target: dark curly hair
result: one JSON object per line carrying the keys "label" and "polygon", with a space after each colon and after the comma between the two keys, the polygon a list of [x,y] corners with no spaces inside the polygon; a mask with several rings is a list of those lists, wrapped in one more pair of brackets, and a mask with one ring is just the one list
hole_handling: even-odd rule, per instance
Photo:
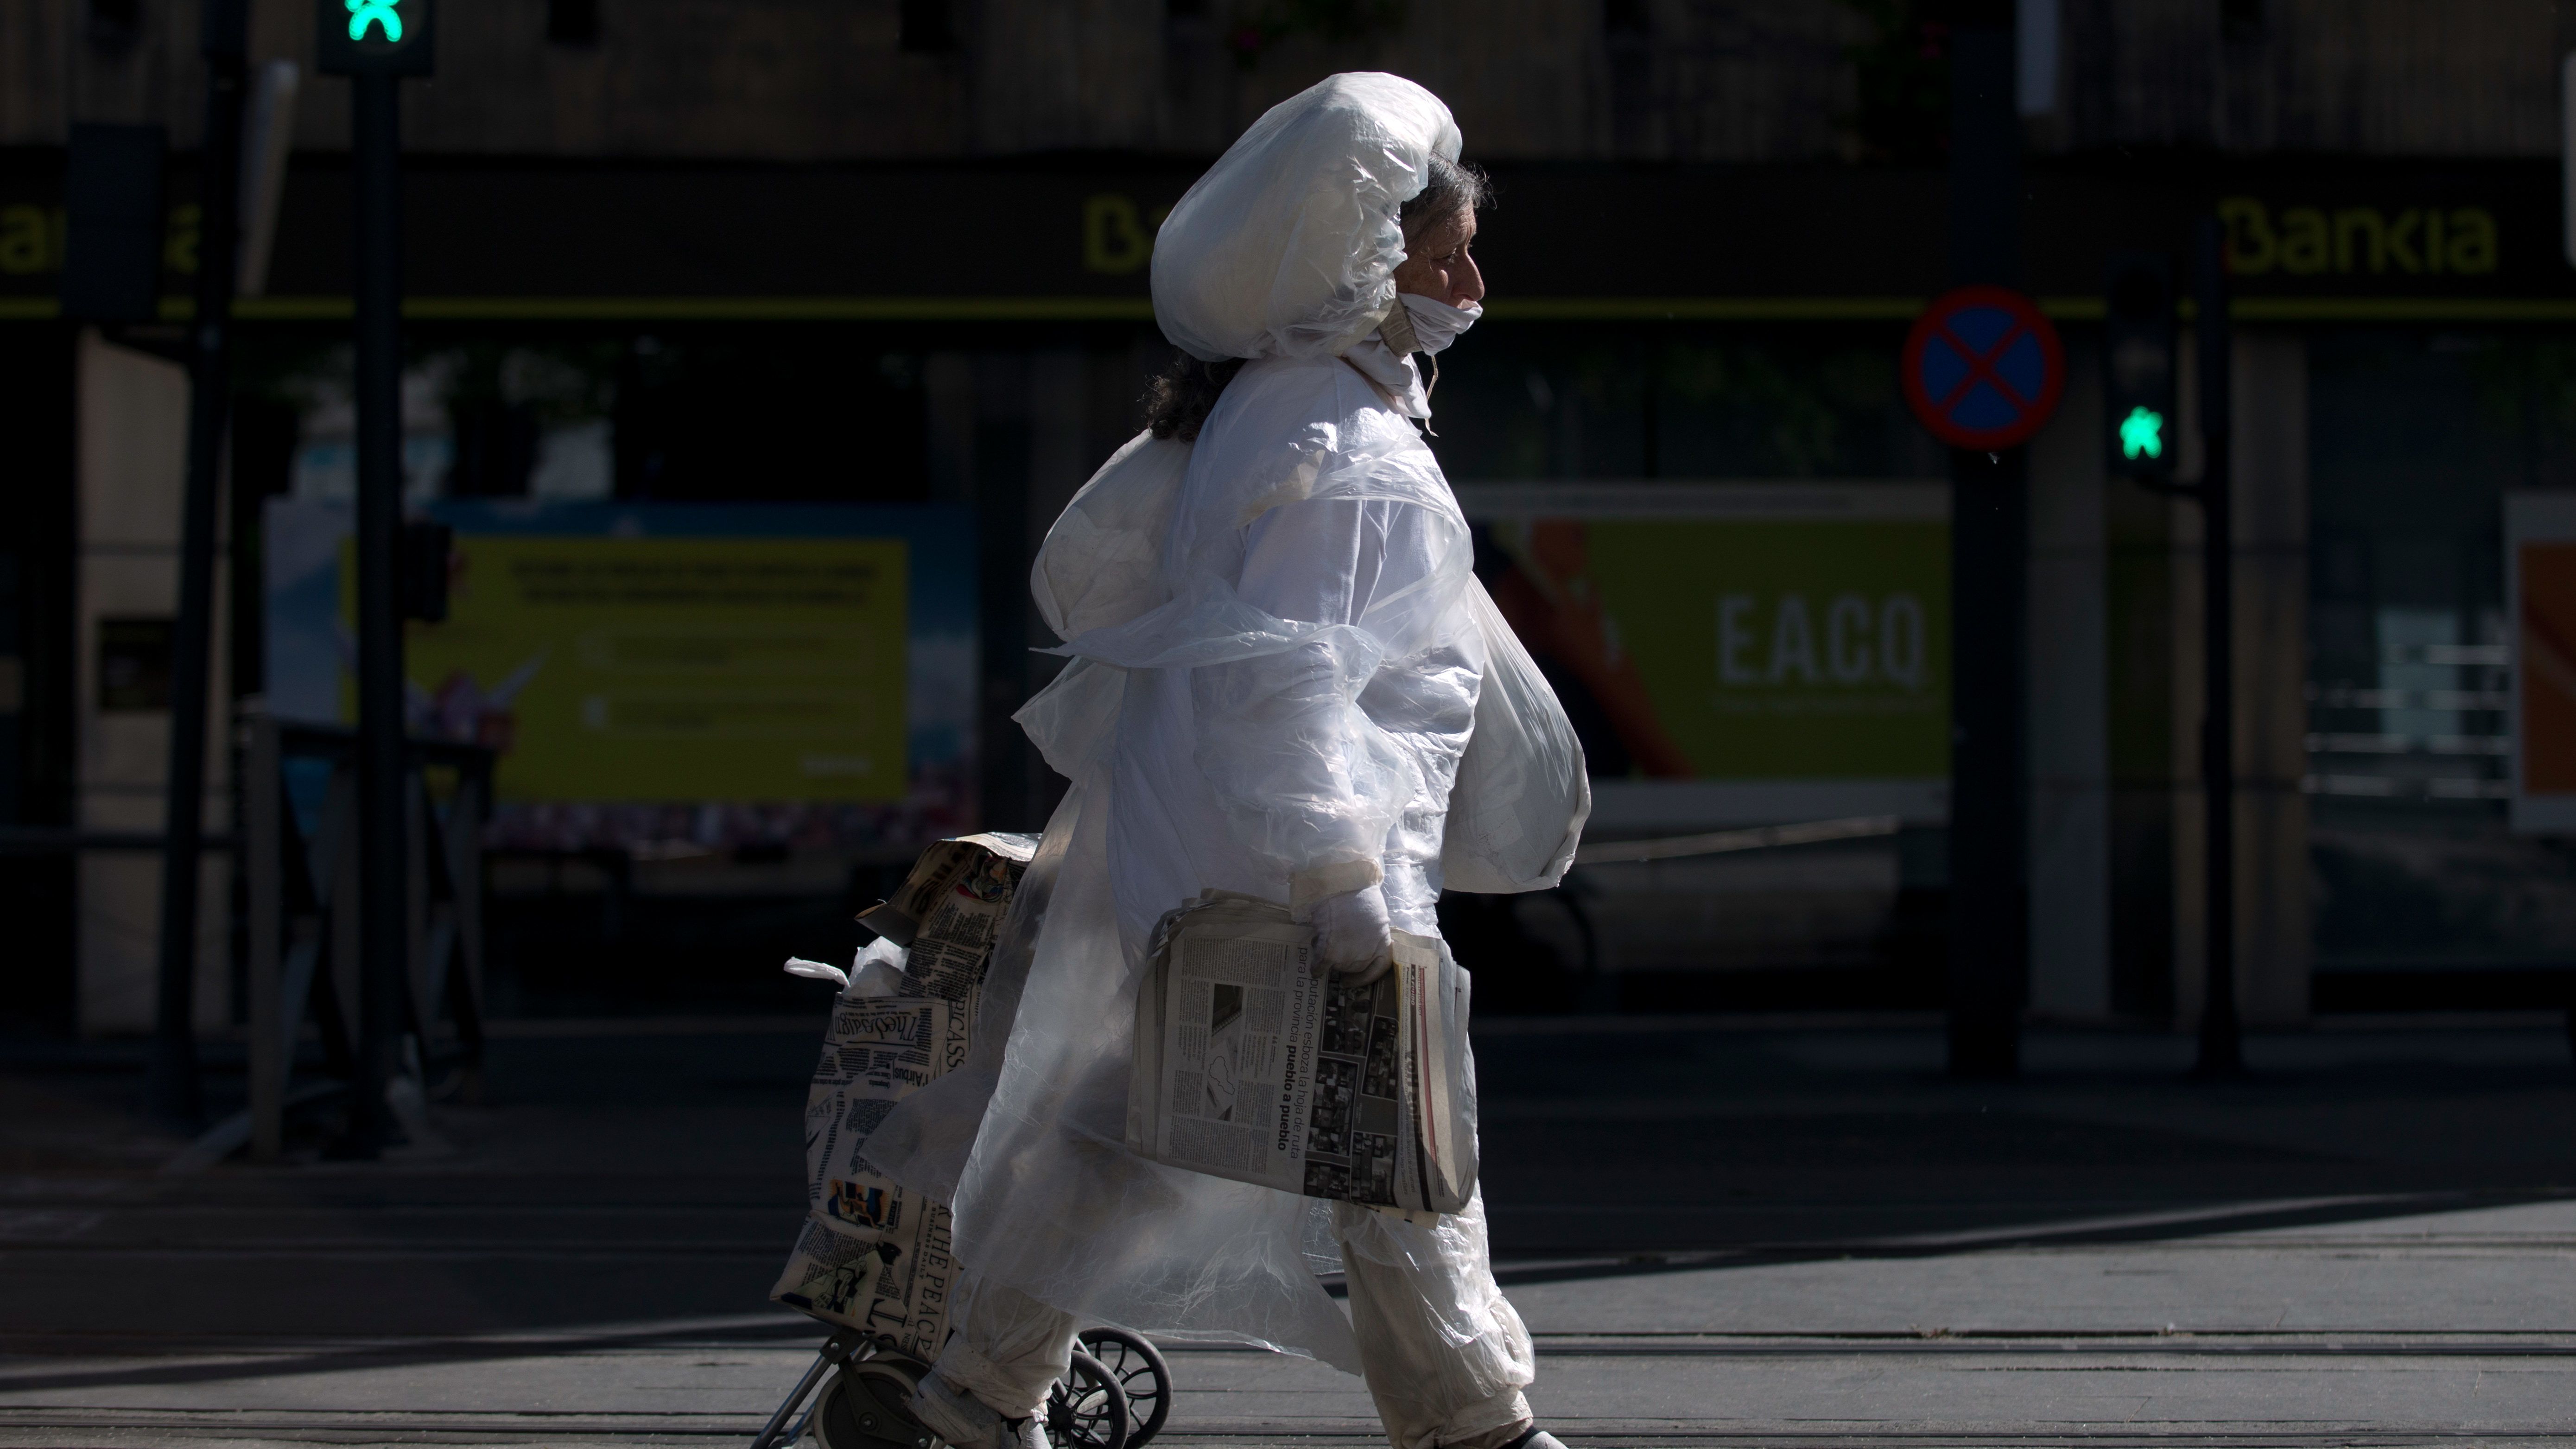
{"label": "dark curly hair", "polygon": [[[1208,362],[1178,352],[1170,364],[1151,380],[1144,397],[1147,428],[1155,438],[1194,442],[1225,388],[1244,365],[1244,359],[1231,358]],[[1433,156],[1427,186],[1400,208],[1399,224],[1408,243],[1428,229],[1491,204],[1491,181],[1479,168]]]}
{"label": "dark curly hair", "polygon": [[1231,358],[1207,362],[1177,351],[1170,365],[1151,379],[1144,397],[1148,429],[1156,439],[1177,439],[1193,443],[1226,386],[1244,365],[1245,359]]}

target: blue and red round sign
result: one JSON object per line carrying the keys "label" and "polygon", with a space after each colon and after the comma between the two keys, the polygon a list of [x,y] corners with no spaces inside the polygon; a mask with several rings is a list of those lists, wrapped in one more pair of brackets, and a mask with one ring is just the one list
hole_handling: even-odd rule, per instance
{"label": "blue and red round sign", "polygon": [[1995,450],[2024,443],[2046,423],[2060,400],[2065,380],[2064,350],[2052,325],[2029,298],[2001,286],[1973,285],[1956,288],[1935,299],[1913,325],[1902,350],[1901,378],[1906,400],[1919,421],[1939,440],[1962,449]]}

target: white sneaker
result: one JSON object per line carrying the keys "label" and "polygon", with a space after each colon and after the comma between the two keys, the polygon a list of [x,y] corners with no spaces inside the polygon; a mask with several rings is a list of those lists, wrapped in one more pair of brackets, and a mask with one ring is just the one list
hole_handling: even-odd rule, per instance
{"label": "white sneaker", "polygon": [[1000,1445],[1000,1417],[970,1393],[947,1382],[934,1369],[920,1380],[908,1405],[916,1417],[937,1436],[955,1449],[978,1449]]}
{"label": "white sneaker", "polygon": [[908,1405],[917,1418],[952,1449],[1050,1449],[1043,1433],[1043,1426],[1035,1416],[1014,1420],[1004,1419],[972,1394],[947,1382],[935,1369],[921,1380]]}

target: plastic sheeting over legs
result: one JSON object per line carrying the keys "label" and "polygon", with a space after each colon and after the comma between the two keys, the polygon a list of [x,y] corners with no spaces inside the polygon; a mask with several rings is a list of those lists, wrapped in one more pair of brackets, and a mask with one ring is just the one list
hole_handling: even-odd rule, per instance
{"label": "plastic sheeting over legs", "polygon": [[1022,1418],[1038,1413],[1046,1403],[1051,1385],[1067,1376],[1079,1325],[1072,1315],[969,1272],[951,1309],[955,1331],[933,1366],[938,1377],[968,1392],[1004,1418]]}
{"label": "plastic sheeting over legs", "polygon": [[1097,767],[1067,795],[1038,855],[1061,861],[998,1083],[955,1202],[958,1254],[985,1282],[1000,1282],[1081,1318],[1176,1337],[1241,1342],[1311,1354],[1355,1373],[1360,1363],[1347,1323],[1312,1275],[1335,1265],[1308,1252],[1324,1203],[1166,1167],[1129,1154],[1123,1141],[1137,979],[1119,929],[1109,880],[1107,771]]}
{"label": "plastic sheeting over legs", "polygon": [[1532,1344],[1526,1328],[1492,1277],[1480,1195],[1459,1215],[1399,1214],[1343,1203],[1333,1204],[1333,1228],[1341,1244],[1353,1326],[1369,1388],[1395,1449],[1422,1449],[1480,1443],[1527,1424],[1532,1416],[1522,1392],[1535,1378]]}
{"label": "plastic sheeting over legs", "polygon": [[[1397,1214],[1342,1203],[1331,1205],[1332,1232],[1342,1245],[1351,1316],[1365,1377],[1394,1449],[1426,1449],[1508,1442],[1532,1417],[1522,1391],[1535,1379],[1531,1337],[1491,1275],[1481,1199],[1459,1215]],[[1073,1316],[999,1284],[972,1276],[952,1315],[958,1330],[936,1365],[939,1375],[1009,1418],[1036,1411],[1052,1382],[1065,1372],[1077,1325]]]}

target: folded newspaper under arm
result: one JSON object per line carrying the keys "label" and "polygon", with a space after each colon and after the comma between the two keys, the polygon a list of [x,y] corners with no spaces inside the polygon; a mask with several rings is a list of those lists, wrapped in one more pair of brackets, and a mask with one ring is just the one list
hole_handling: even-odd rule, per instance
{"label": "folded newspaper under arm", "polygon": [[1167,1165],[1311,1196],[1400,1209],[1453,1213],[1466,1207],[1477,1173],[1473,1063],[1467,1036],[1469,978],[1438,938],[1394,933],[1394,969],[1365,986],[1329,974],[1314,949],[1312,928],[1293,923],[1285,906],[1235,893],[1211,891],[1157,923],[1146,980],[1139,994],[1127,1131],[1129,1150]]}

